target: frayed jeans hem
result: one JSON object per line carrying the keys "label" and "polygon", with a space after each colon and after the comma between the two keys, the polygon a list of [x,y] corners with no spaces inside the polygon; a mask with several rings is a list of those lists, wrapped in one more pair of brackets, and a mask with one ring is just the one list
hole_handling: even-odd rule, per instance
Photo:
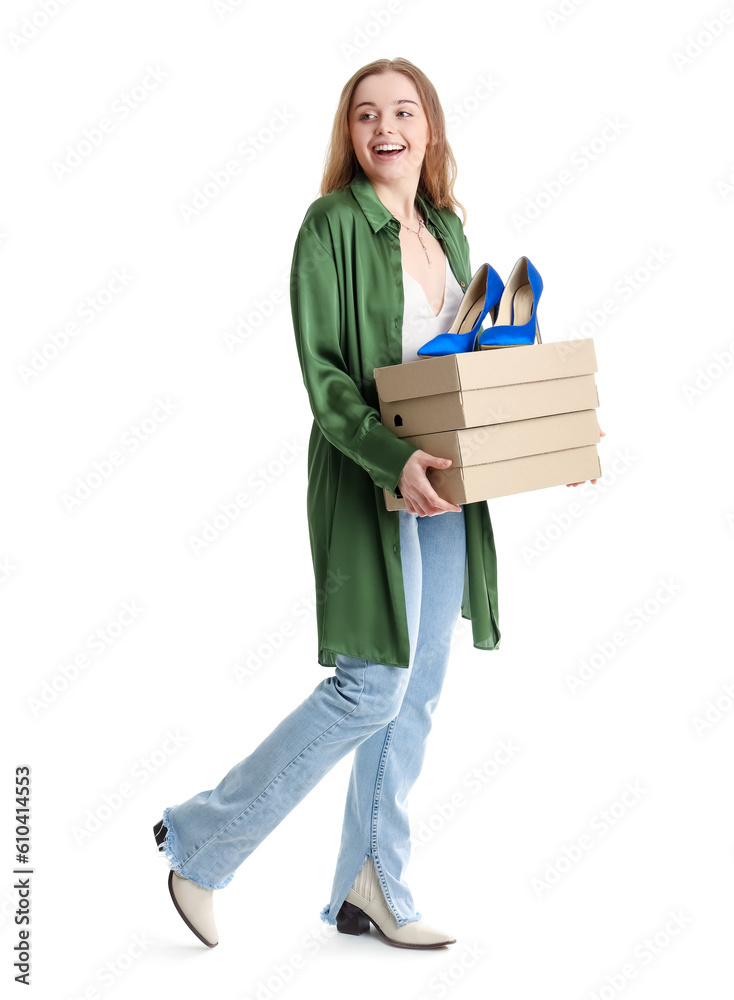
{"label": "frayed jeans hem", "polygon": [[221,882],[215,884],[202,881],[186,872],[186,864],[179,861],[177,855],[178,848],[175,833],[170,824],[170,809],[175,807],[166,807],[163,812],[162,819],[163,825],[167,830],[166,836],[159,848],[169,865],[169,868],[183,877],[206,889],[220,889],[226,887],[234,877],[234,872]]}

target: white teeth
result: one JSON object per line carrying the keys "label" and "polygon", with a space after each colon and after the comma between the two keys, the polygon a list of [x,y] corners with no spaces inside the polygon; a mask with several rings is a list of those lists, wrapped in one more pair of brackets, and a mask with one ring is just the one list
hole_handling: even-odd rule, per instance
{"label": "white teeth", "polygon": [[374,147],[374,151],[387,150],[400,150],[404,148],[403,146],[396,144],[381,144]]}

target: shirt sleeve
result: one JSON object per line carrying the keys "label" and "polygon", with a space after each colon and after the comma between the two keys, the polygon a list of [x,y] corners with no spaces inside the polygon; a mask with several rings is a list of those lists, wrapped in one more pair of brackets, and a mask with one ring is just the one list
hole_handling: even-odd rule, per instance
{"label": "shirt sleeve", "polygon": [[290,276],[290,300],[296,344],[304,382],[316,423],[328,441],[367,471],[377,486],[388,489],[394,496],[405,463],[417,447],[408,441],[399,438],[382,424],[379,411],[367,403],[349,373],[340,346],[340,316],[338,275],[333,253],[309,228],[302,226],[296,239]]}

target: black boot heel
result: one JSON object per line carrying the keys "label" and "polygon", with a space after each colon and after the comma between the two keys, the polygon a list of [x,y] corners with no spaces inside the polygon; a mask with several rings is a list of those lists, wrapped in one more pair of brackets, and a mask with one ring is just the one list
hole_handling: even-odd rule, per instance
{"label": "black boot heel", "polygon": [[337,915],[336,921],[338,931],[344,933],[358,935],[369,930],[370,922],[369,917],[358,907],[351,903],[344,901]]}
{"label": "black boot heel", "polygon": [[153,830],[156,842],[159,851],[163,851],[164,849],[163,843],[167,835],[168,831],[167,827],[164,826],[161,819],[153,828]]}

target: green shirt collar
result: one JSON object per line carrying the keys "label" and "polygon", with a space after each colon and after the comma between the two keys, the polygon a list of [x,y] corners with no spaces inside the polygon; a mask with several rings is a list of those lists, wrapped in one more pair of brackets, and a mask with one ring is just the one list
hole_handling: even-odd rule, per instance
{"label": "green shirt collar", "polygon": [[[360,166],[356,175],[349,185],[350,189],[371,226],[374,232],[377,232],[393,220],[399,228],[400,223],[380,200],[371,182]],[[428,227],[437,229],[442,236],[448,235],[445,225],[434,205],[417,193],[416,200],[425,217]]]}

